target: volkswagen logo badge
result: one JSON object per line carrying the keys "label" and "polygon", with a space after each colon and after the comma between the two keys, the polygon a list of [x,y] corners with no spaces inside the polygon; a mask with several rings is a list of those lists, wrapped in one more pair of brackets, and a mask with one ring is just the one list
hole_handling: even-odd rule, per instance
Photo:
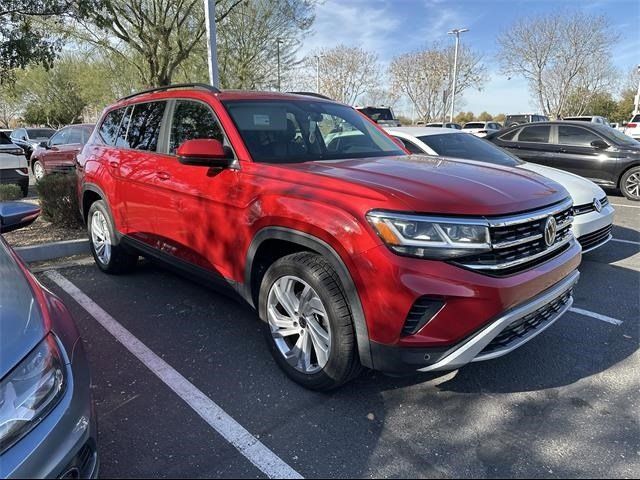
{"label": "volkswagen logo badge", "polygon": [[602,205],[599,199],[595,198],[593,200],[593,205],[595,210],[599,213],[602,211]]}
{"label": "volkswagen logo badge", "polygon": [[549,216],[545,222],[544,227],[544,238],[546,246],[548,247],[552,246],[555,242],[556,237],[557,233],[557,222],[553,216]]}

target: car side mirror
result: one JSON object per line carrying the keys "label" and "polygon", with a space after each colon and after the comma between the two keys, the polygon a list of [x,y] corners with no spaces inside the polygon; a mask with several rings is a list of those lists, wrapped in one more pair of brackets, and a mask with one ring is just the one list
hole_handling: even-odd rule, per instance
{"label": "car side mirror", "polygon": [[48,141],[42,141],[39,146],[42,148],[47,149],[51,148],[49,146],[49,145]]}
{"label": "car side mirror", "polygon": [[233,156],[230,150],[219,141],[214,139],[193,139],[185,142],[178,148],[177,155],[180,162],[185,165],[196,166],[204,166],[216,168],[227,168],[233,161]]}
{"label": "car side mirror", "polygon": [[590,145],[595,148],[599,150],[603,150],[609,148],[609,144],[601,139],[597,139],[597,140],[592,141]]}
{"label": "car side mirror", "polygon": [[36,220],[40,213],[40,208],[37,206],[29,203],[21,202],[5,202],[0,204],[0,233],[6,233],[28,226]]}

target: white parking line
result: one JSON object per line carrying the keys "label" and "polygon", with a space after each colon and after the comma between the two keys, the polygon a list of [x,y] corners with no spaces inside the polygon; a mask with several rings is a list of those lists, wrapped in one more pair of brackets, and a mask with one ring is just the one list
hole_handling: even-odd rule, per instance
{"label": "white parking line", "polygon": [[208,397],[133,335],[71,282],[54,269],[44,274],[65,291],[128,350],[183,400],[215,430],[231,444],[255,466],[270,478],[302,479],[302,476],[259,441]]}
{"label": "white parking line", "polygon": [[613,238],[612,241],[622,243],[637,245],[640,245],[640,242],[625,240],[621,239],[617,239]]}
{"label": "white parking line", "polygon": [[622,325],[623,321],[604,315],[593,312],[579,308],[571,307],[569,311],[579,314],[591,317],[617,326]]}
{"label": "white parking line", "polygon": [[617,204],[611,203],[611,205],[619,207],[637,208],[640,208],[640,206],[631,205],[621,204]]}

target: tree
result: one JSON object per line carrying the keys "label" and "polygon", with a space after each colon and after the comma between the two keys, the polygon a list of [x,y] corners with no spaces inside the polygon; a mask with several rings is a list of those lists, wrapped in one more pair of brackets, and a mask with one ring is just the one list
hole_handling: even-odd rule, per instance
{"label": "tree", "polygon": [[454,118],[455,123],[457,123],[462,125],[464,124],[475,120],[475,116],[473,112],[459,112]]}
{"label": "tree", "polygon": [[[91,10],[85,19],[68,18],[61,33],[72,36],[76,41],[87,42],[113,55],[118,55],[122,61],[127,62],[135,69],[144,85],[155,86],[170,84],[174,75],[197,47],[203,44],[206,32],[203,0],[101,0],[99,7]],[[216,22],[221,22],[244,0],[217,0]]]}
{"label": "tree", "polygon": [[15,69],[37,64],[50,68],[60,47],[60,41],[51,38],[49,34],[36,19],[54,17],[67,14],[81,19],[98,0],[3,0],[0,6],[0,81],[5,81],[12,77]]}
{"label": "tree", "polygon": [[0,84],[0,127],[5,128],[10,128],[11,122],[16,120],[22,111],[24,94],[22,90],[15,81],[13,82],[7,82],[3,84]]}
{"label": "tree", "polygon": [[491,121],[493,120],[493,116],[487,112],[485,111],[484,111],[479,114],[478,119],[480,121],[486,122]]}
{"label": "tree", "polygon": [[499,113],[493,117],[493,120],[502,124],[504,124],[505,118],[506,120],[506,115],[503,113]]}
{"label": "tree", "polygon": [[379,88],[380,84],[380,68],[376,54],[357,47],[348,47],[344,45],[339,45],[333,48],[317,50],[305,58],[304,63],[306,70],[306,81],[308,89],[315,90],[315,81],[319,59],[319,73],[320,93],[340,102],[348,104],[355,104],[360,97]]}
{"label": "tree", "polygon": [[[429,48],[419,51],[398,56],[393,59],[389,68],[389,73],[392,91],[399,96],[405,96],[414,107],[419,118],[424,118],[428,121],[441,120],[449,112],[451,104],[451,87],[454,57],[453,47],[435,44]],[[457,88],[457,96],[462,96],[465,90],[471,87],[480,88],[485,80],[486,70],[482,63],[482,57],[463,45],[460,49],[458,59]]]}
{"label": "tree", "polygon": [[498,57],[505,74],[520,76],[528,80],[532,94],[545,115],[557,118],[567,114],[567,102],[571,94],[579,90],[589,95],[601,92],[614,80],[615,70],[610,61],[611,47],[618,37],[613,33],[606,17],[593,15],[581,12],[568,12],[564,14],[554,13],[520,20],[511,28],[498,37],[499,52]]}

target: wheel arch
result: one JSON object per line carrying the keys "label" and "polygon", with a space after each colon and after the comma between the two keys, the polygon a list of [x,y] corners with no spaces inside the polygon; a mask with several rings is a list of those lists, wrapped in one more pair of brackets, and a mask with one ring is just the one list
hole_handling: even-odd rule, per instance
{"label": "wheel arch", "polygon": [[260,254],[265,251],[263,247],[279,245],[283,251],[269,250],[273,261],[280,257],[280,253],[294,253],[298,251],[311,251],[323,256],[332,266],[338,274],[347,298],[354,322],[358,351],[361,364],[366,367],[372,368],[373,364],[371,355],[368,329],[359,295],[349,270],[340,256],[333,247],[324,241],[308,233],[284,227],[266,227],[258,232],[251,243],[246,256],[243,290],[241,294],[257,311],[257,294],[259,293],[260,281],[267,268],[260,269]]}
{"label": "wheel arch", "polygon": [[640,162],[636,162],[626,166],[625,167],[620,173],[617,180],[616,185],[619,190],[621,186],[622,179],[626,173],[630,170],[634,168],[640,167]]}

